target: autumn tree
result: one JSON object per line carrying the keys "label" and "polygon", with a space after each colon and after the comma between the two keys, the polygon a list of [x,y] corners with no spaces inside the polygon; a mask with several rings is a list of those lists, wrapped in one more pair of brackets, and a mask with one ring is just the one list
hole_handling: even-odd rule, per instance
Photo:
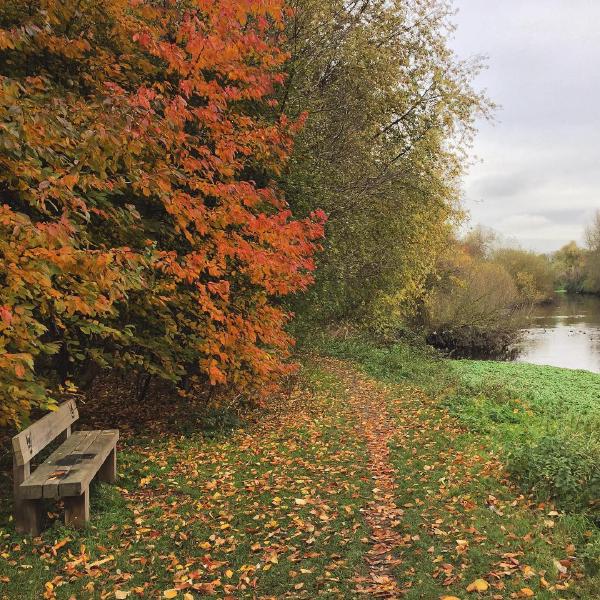
{"label": "autumn tree", "polygon": [[498,248],[491,256],[493,261],[503,266],[512,277],[519,292],[520,300],[525,303],[538,303],[546,301],[552,298],[554,291],[554,286],[556,275],[555,270],[548,256],[531,251],[515,248]]}
{"label": "autumn tree", "polygon": [[592,293],[600,294],[600,211],[596,211],[593,221],[592,221],[586,230],[586,242],[588,250],[585,260],[585,290]]}
{"label": "autumn tree", "polygon": [[553,261],[557,275],[557,283],[570,293],[578,293],[583,291],[585,276],[585,250],[577,245],[576,241],[571,241],[553,254]]}
{"label": "autumn tree", "polygon": [[464,153],[473,132],[473,119],[490,108],[488,102],[470,86],[479,65],[458,60],[448,46],[451,10],[444,1],[294,0],[287,30],[291,57],[287,65],[288,77],[282,91],[282,110],[294,118],[305,110],[309,116],[297,140],[291,162],[282,182],[293,209],[306,215],[318,205],[329,214],[324,252],[318,257],[317,284],[295,304],[303,323],[323,324],[346,320],[358,322],[386,319],[398,320],[413,309],[451,226],[460,216],[458,180],[464,166]]}
{"label": "autumn tree", "polygon": [[307,214],[305,220],[295,220],[273,181],[285,163],[299,122],[275,114],[274,90],[284,82],[282,68],[287,56],[282,49],[283,8],[280,0],[175,0],[168,2],[145,0],[43,0],[6,0],[0,9],[0,196],[0,424],[19,421],[32,407],[51,405],[61,384],[85,379],[104,367],[137,370],[171,380],[230,386],[240,394],[264,391],[289,367],[284,363],[292,340],[283,328],[289,317],[277,298],[305,289],[312,280],[314,241],[322,235],[322,214]]}

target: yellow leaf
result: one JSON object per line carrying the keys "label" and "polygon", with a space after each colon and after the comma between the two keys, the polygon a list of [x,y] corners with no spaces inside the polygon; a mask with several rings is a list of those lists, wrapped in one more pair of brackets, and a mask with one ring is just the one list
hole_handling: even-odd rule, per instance
{"label": "yellow leaf", "polygon": [[531,567],[527,565],[526,565],[522,567],[523,574],[526,579],[530,578],[536,574],[535,570]]}
{"label": "yellow leaf", "polygon": [[225,571],[225,576],[230,579],[232,578],[234,573],[233,572],[231,569],[229,569]]}
{"label": "yellow leaf", "polygon": [[184,600],[194,600],[194,598],[192,594],[190,593],[185,593],[184,596]]}
{"label": "yellow leaf", "polygon": [[529,598],[534,597],[534,591],[529,588],[525,587],[520,590],[519,595],[522,598]]}
{"label": "yellow leaf", "polygon": [[481,579],[477,579],[470,584],[466,588],[468,592],[486,592],[489,588],[489,584],[485,580]]}
{"label": "yellow leaf", "polygon": [[129,591],[120,590],[116,590],[115,592],[115,596],[116,600],[124,600],[130,595]]}
{"label": "yellow leaf", "polygon": [[167,599],[171,599],[176,597],[178,593],[178,591],[174,589],[170,589],[163,592],[163,597]]}
{"label": "yellow leaf", "polygon": [[304,499],[300,498],[296,498],[295,500],[295,504],[300,505],[298,506],[303,506],[307,504],[307,501]]}
{"label": "yellow leaf", "polygon": [[459,600],[461,599],[455,596],[450,596],[446,595],[441,597],[440,600]]}

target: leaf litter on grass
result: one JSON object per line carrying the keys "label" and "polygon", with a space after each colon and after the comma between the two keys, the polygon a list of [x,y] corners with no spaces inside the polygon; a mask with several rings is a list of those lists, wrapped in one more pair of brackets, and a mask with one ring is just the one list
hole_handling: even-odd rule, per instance
{"label": "leaf litter on grass", "polygon": [[561,527],[561,514],[549,505],[537,505],[511,484],[500,461],[483,438],[463,430],[444,408],[417,388],[379,383],[348,362],[330,359],[308,360],[304,372],[288,395],[280,396],[270,413],[255,425],[214,441],[195,435],[131,439],[121,457],[119,487],[100,486],[92,499],[92,524],[81,533],[55,525],[33,540],[16,537],[9,522],[1,524],[0,598],[194,598],[204,594],[222,598],[398,598],[434,600],[442,598],[582,598],[590,600],[576,546]]}

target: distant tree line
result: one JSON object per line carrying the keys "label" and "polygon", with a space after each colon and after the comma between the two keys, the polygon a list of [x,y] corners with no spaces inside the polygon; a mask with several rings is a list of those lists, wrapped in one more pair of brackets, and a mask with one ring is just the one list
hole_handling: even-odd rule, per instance
{"label": "distant tree line", "polygon": [[600,211],[597,212],[586,230],[586,242],[585,247],[580,247],[573,241],[564,246],[552,256],[556,271],[557,283],[559,287],[570,293],[581,293],[600,294]]}
{"label": "distant tree line", "polygon": [[586,247],[570,242],[556,252],[548,254],[539,253],[504,244],[501,238],[491,229],[476,227],[461,239],[449,238],[445,251],[441,253],[429,279],[417,325],[422,327],[428,342],[461,356],[498,357],[510,355],[514,350],[532,309],[536,304],[554,302],[557,292],[600,294],[600,210],[586,229]]}

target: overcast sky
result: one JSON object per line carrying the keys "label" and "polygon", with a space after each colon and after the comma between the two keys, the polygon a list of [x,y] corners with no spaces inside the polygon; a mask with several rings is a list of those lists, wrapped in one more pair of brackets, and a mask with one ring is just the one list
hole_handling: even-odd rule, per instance
{"label": "overcast sky", "polygon": [[471,223],[491,226],[507,237],[516,238],[524,248],[550,252],[573,239],[582,242],[585,225],[600,206],[600,0],[454,0],[458,13],[454,19],[458,27],[452,44],[459,56],[466,58],[479,54],[486,54],[488,67],[477,79],[477,87],[487,89],[489,96],[500,105],[494,124],[481,123],[474,151],[481,161],[472,167],[465,181],[465,203],[471,214]]}

